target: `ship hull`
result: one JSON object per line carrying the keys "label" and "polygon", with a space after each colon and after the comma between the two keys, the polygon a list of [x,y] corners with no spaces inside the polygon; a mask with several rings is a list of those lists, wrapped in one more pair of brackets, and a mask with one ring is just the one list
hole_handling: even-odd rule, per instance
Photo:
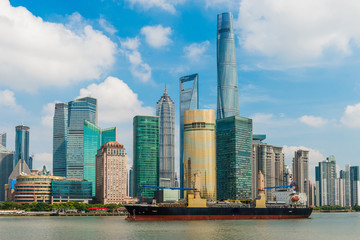
{"label": "ship hull", "polygon": [[214,208],[198,208],[176,207],[164,207],[140,205],[127,205],[125,206],[129,213],[128,217],[126,219],[130,221],[168,221],[177,220],[181,221],[194,220],[226,220],[249,219],[285,219],[308,218],[311,214],[313,208],[234,208],[230,207]]}

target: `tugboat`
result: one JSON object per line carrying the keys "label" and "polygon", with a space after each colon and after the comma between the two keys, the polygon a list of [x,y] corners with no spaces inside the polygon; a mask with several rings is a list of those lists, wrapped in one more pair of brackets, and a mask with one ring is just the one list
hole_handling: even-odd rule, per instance
{"label": "tugboat", "polygon": [[290,200],[288,203],[272,205],[266,203],[264,183],[264,177],[260,170],[258,176],[259,187],[258,190],[259,194],[252,204],[244,204],[240,202],[236,203],[222,202],[218,202],[214,204],[207,203],[207,200],[200,197],[200,171],[194,174],[195,178],[194,185],[194,193],[189,193],[187,196],[187,203],[177,203],[167,204],[163,203],[143,204],[129,204],[124,206],[128,212],[128,216],[125,220],[132,221],[145,221],[196,220],[225,220],[248,219],[284,219],[307,218],[311,215],[313,209],[301,204],[297,204],[300,198],[295,194],[289,192]]}

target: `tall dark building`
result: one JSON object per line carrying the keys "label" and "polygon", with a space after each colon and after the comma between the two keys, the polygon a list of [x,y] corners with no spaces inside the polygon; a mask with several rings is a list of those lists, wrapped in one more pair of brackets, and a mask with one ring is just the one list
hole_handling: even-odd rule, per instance
{"label": "tall dark building", "polygon": [[32,158],[30,158],[29,151],[29,139],[30,135],[29,130],[31,129],[27,126],[21,125],[17,126],[16,125],[16,130],[15,149],[15,166],[19,160],[19,159],[23,159],[26,163],[31,170],[32,168]]}
{"label": "tall dark building", "polygon": [[66,177],[66,159],[67,147],[68,125],[68,105],[65,103],[55,103],[55,112],[53,120],[53,175],[56,176]]}

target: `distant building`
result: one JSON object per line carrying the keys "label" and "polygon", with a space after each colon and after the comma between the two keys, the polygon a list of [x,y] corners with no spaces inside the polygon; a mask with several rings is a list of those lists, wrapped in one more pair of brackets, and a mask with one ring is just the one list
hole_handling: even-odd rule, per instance
{"label": "distant building", "polygon": [[156,104],[156,116],[159,116],[160,123],[160,127],[159,150],[159,168],[160,186],[165,186],[161,179],[169,179],[170,183],[169,185],[172,187],[174,186],[175,160],[175,105],[174,103],[168,94],[165,86],[164,94]]}
{"label": "distant building", "polygon": [[315,167],[316,186],[318,199],[317,206],[334,206],[336,205],[335,200],[335,179],[337,178],[336,173],[336,161],[334,156],[330,156],[325,160],[327,161],[319,162],[319,166]]}
{"label": "distant building", "polygon": [[345,170],[340,170],[340,178],[344,180],[344,205],[347,206],[351,206],[351,196],[350,179],[350,165],[348,164],[346,165],[345,166]]}
{"label": "distant building", "polygon": [[360,167],[358,166],[351,166],[350,169],[350,180],[351,198],[351,206],[360,205]]}
{"label": "distant building", "polygon": [[[282,151],[282,147],[278,147],[262,143],[255,144],[254,142],[253,147],[253,153],[256,169],[256,174],[260,171],[264,174],[264,181],[265,187],[284,186],[284,180],[283,176],[284,172],[284,155]],[[265,193],[267,201],[273,201],[273,193],[276,189],[265,189]],[[258,195],[257,191],[258,187],[257,181],[254,187],[256,190],[254,197]],[[257,179],[257,174],[252,178]]]}
{"label": "distant building", "polygon": [[26,126],[22,125],[20,125],[15,127],[16,131],[15,148],[15,163],[16,165],[20,158],[21,159],[25,160],[26,163],[31,170],[32,168],[32,164],[29,153],[29,138],[30,134],[29,132],[30,128]]}
{"label": "distant building", "polygon": [[133,162],[134,186],[133,191],[134,197],[148,197],[153,198],[155,189],[149,188],[145,188],[142,186],[159,186],[159,117],[151,116],[135,116],[133,120]]}
{"label": "distant building", "polygon": [[16,154],[12,151],[10,151],[5,148],[6,144],[6,141],[5,143],[0,145],[0,202],[6,200],[5,197],[5,184],[8,184],[8,179],[10,175],[13,170],[14,164],[14,156]]}
{"label": "distant building", "polygon": [[115,141],[111,141],[106,143],[97,151],[96,160],[96,198],[101,204],[116,203],[120,203],[124,202],[127,196],[127,155],[124,146]]}
{"label": "distant building", "polygon": [[53,179],[51,183],[51,203],[58,203],[71,201],[78,202],[82,202],[89,203],[92,199],[92,183],[90,182],[79,180],[63,180]]}
{"label": "distant building", "polygon": [[59,176],[66,177],[66,163],[67,147],[68,125],[68,105],[65,103],[55,103],[55,111],[53,121],[53,172],[55,176]]}
{"label": "distant building", "polygon": [[340,178],[336,178],[334,182],[335,187],[334,205],[337,206],[345,207],[346,206],[345,203],[345,183],[344,179]]}
{"label": "distant building", "polygon": [[218,14],[217,19],[217,119],[220,119],[239,115],[239,96],[238,81],[236,59],[235,37],[233,29],[233,15],[229,12],[225,12],[227,13]]}
{"label": "distant building", "polygon": [[310,207],[314,207],[315,205],[315,183],[314,185],[311,181],[307,182],[309,183],[309,187],[308,185],[309,189],[308,191],[309,197],[308,196],[309,201],[308,204]]}
{"label": "distant building", "polygon": [[128,195],[129,197],[133,197],[133,168],[131,167],[128,173]]}
{"label": "distant building", "polygon": [[[184,111],[194,109],[199,109],[199,92],[198,83],[199,79],[198,74],[191,74],[193,75],[184,76],[180,78],[180,105],[179,103],[180,109],[180,187],[184,187],[184,159],[183,155],[184,149]],[[182,190],[180,193],[182,199],[185,196]]]}
{"label": "distant building", "polygon": [[86,120],[84,121],[83,140],[83,174],[82,178],[92,183],[92,193],[95,197],[96,181],[96,157],[98,149],[106,143],[112,141],[116,141],[116,127],[105,129],[103,130],[95,125]]}
{"label": "distant building", "polygon": [[216,156],[217,188],[217,200],[225,199],[223,198],[234,200],[252,200],[252,120],[250,119],[237,116],[224,118],[216,120]]}
{"label": "distant building", "polygon": [[0,133],[0,145],[1,145],[6,148],[6,133]]}
{"label": "distant building", "polygon": [[15,185],[17,182],[17,178],[22,175],[31,175],[31,171],[27,165],[24,159],[20,159],[15,166],[12,171],[8,179],[8,183],[6,187],[5,185],[7,191],[6,191],[5,195],[6,195],[5,199],[8,200],[14,200],[15,186]]}
{"label": "distant building", "polygon": [[184,187],[189,188],[193,188],[194,174],[199,170],[201,174],[201,188],[200,193],[202,198],[206,198],[208,200],[216,200],[216,143],[215,120],[215,114],[214,110],[204,109],[195,109],[193,110],[188,110],[184,112],[184,157],[185,161],[184,166],[184,173],[185,177],[184,182]]}
{"label": "distant building", "polygon": [[94,98],[87,97],[83,98],[77,99],[68,103],[68,131],[66,149],[66,178],[83,178],[83,155],[84,125],[84,121],[86,120],[95,125],[97,125],[98,120],[97,115],[97,100]]}
{"label": "distant building", "polygon": [[[308,195],[308,188],[309,174],[308,176],[309,171],[309,167],[308,162],[309,164],[309,151],[305,150],[297,150],[293,159],[293,178],[297,187],[297,191],[300,193],[306,193],[307,197]],[[309,202],[307,198],[307,203]]]}

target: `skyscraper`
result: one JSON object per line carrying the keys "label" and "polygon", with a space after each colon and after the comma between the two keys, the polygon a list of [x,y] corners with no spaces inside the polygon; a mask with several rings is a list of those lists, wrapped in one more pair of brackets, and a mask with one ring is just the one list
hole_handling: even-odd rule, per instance
{"label": "skyscraper", "polygon": [[29,132],[30,128],[26,126],[22,125],[18,125],[20,126],[16,126],[16,130],[15,149],[15,166],[21,157],[27,164],[30,169],[32,169],[32,162],[30,158],[29,151]]}
{"label": "skyscraper", "polygon": [[114,203],[122,203],[125,199],[127,195],[127,155],[124,146],[115,141],[111,141],[101,146],[101,148],[97,151],[96,160],[96,196],[97,200],[103,204]]}
{"label": "skyscraper", "polygon": [[4,146],[5,148],[6,146],[6,133],[0,133],[0,145]]}
{"label": "skyscraper", "polygon": [[131,167],[128,174],[128,195],[129,197],[133,197],[133,168]]}
{"label": "skyscraper", "polygon": [[151,116],[135,116],[133,120],[133,162],[134,186],[133,191],[134,197],[149,197],[153,198],[155,189],[149,188],[143,188],[143,186],[159,186],[159,117]]}
{"label": "skyscraper", "polygon": [[201,189],[200,191],[201,197],[211,200],[216,200],[216,144],[215,121],[215,114],[214,110],[204,109],[195,109],[191,110],[184,111],[184,157],[185,161],[184,166],[184,187],[191,188],[193,187],[194,175],[197,171],[201,171]]}
{"label": "skyscraper", "polygon": [[335,196],[336,166],[336,161],[334,156],[329,156],[331,157],[327,157],[326,161],[320,162],[319,161],[319,165],[315,168],[316,186],[318,195],[317,195],[319,199],[318,206],[324,206],[328,205],[331,206],[335,206]]}
{"label": "skyscraper", "polygon": [[53,121],[53,175],[56,176],[66,177],[66,161],[68,126],[68,105],[65,103],[55,103],[55,111]]}
{"label": "skyscraper", "polygon": [[106,143],[110,141],[116,141],[116,127],[111,128],[102,130],[98,127],[86,120],[84,122],[83,152],[83,176],[82,178],[92,183],[92,193],[95,197],[96,181],[96,156],[98,149]]}
{"label": "skyscraper", "polygon": [[236,61],[235,46],[233,26],[233,18],[232,13],[228,12],[229,13],[223,13],[218,15],[217,32],[217,73],[218,77],[217,98],[217,119],[220,119],[228,117],[235,116],[239,115],[239,96],[237,70]]}
{"label": "skyscraper", "polygon": [[351,198],[351,206],[360,205],[360,167],[358,166],[351,166],[350,169],[350,180]]}
{"label": "skyscraper", "polygon": [[345,183],[344,190],[344,205],[347,206],[351,206],[351,198],[350,181],[350,165],[348,164],[345,165],[345,170],[340,170],[340,178],[344,180],[344,185]]}
{"label": "skyscraper", "polygon": [[217,199],[223,199],[225,198],[235,200],[252,200],[252,120],[250,119],[236,116],[216,120],[216,141],[217,189]]}
{"label": "skyscraper", "polygon": [[68,103],[68,134],[67,138],[66,161],[66,178],[83,178],[83,150],[84,128],[84,121],[86,120],[95,125],[97,125],[97,100],[89,97],[77,99]]}
{"label": "skyscraper", "polygon": [[[10,175],[13,170],[14,164],[14,152],[10,151],[5,148],[6,142],[4,142],[0,144],[0,201],[5,201],[5,192],[4,185],[8,183],[8,179]],[[5,136],[7,135],[2,135]]]}
{"label": "skyscraper", "polygon": [[166,87],[165,88],[164,93],[156,105],[156,116],[159,116],[160,126],[159,152],[159,168],[160,186],[165,186],[165,183],[162,183],[162,179],[169,179],[171,188],[174,186],[174,177],[175,153],[175,105],[171,98],[168,95]]}
{"label": "skyscraper", "polygon": [[297,187],[297,191],[300,193],[306,193],[308,197],[308,185],[309,175],[308,177],[309,169],[308,165],[309,157],[309,151],[305,150],[297,150],[293,159],[293,178]]}
{"label": "skyscraper", "polygon": [[[198,78],[198,74],[194,74],[186,76],[180,78],[180,135],[180,186],[183,187],[184,185],[184,157],[183,159],[184,144],[183,140],[184,136],[184,111],[194,109],[199,109]],[[184,196],[183,191],[180,192],[181,198]]]}

